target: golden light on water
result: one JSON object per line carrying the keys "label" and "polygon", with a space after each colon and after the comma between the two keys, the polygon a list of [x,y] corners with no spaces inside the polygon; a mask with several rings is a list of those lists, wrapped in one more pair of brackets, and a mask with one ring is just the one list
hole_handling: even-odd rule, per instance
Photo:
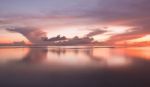
{"label": "golden light on water", "polygon": [[16,61],[22,60],[29,52],[31,50],[28,48],[0,48],[0,63],[2,63],[2,64],[11,62],[15,60]]}

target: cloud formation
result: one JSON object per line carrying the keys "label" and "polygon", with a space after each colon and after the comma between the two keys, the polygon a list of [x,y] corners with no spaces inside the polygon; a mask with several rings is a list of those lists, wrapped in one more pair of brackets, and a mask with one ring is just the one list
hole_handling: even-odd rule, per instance
{"label": "cloud formation", "polygon": [[10,27],[12,28],[7,28],[6,30],[13,33],[14,32],[19,33],[26,37],[29,41],[36,45],[76,45],[87,44],[91,44],[93,40],[93,38],[87,37],[80,38],[77,36],[76,36],[73,38],[68,38],[64,36],[60,37],[62,36],[59,35],[55,37],[48,38],[46,34],[47,33],[43,31],[35,28],[27,27]]}
{"label": "cloud formation", "polygon": [[58,36],[47,39],[43,40],[46,41],[53,42],[57,41],[61,41],[66,40],[68,39],[64,36],[61,37],[59,34]]}
{"label": "cloud formation", "polygon": [[86,35],[88,37],[96,36],[97,35],[102,34],[108,31],[100,29],[90,29],[93,30]]}
{"label": "cloud formation", "polygon": [[[4,1],[0,3],[0,25],[4,25],[8,26],[13,25],[23,25],[28,26],[23,29],[22,28],[8,29],[10,31],[15,31],[20,33],[26,37],[32,42],[39,42],[41,39],[41,37],[45,37],[47,35],[42,31],[38,28],[43,29],[48,27],[50,34],[53,30],[58,29],[57,31],[72,26],[74,27],[83,26],[89,27],[94,25],[95,26],[128,26],[135,27],[132,32],[128,32],[128,31],[121,34],[116,34],[112,35],[108,41],[109,42],[114,42],[139,38],[150,34],[150,10],[149,12],[150,7],[149,2],[150,4],[150,0],[135,0],[137,1],[131,0],[60,0],[51,1],[49,0],[45,0],[45,2],[38,0],[30,0],[30,2],[27,0],[23,1],[17,0],[12,1],[8,0],[2,0]],[[91,37],[97,35],[103,34],[109,32],[102,29],[91,29],[91,32],[84,36]],[[48,40],[52,41],[56,41],[54,39],[59,40],[60,38],[55,37],[57,38],[52,38]],[[30,28],[28,27],[37,27],[35,28]]]}
{"label": "cloud formation", "polygon": [[70,45],[78,45],[91,44],[93,40],[93,38],[86,37],[80,38],[77,36],[73,37],[75,38],[70,39],[66,42],[63,44]]}
{"label": "cloud formation", "polygon": [[133,28],[132,30],[130,29],[131,30],[124,33],[115,35],[113,35],[109,38],[110,39],[105,42],[109,43],[113,43],[123,41],[131,40],[141,38],[145,36],[150,34],[150,30],[141,28]]}
{"label": "cloud formation", "polygon": [[47,33],[43,31],[35,28],[23,27],[14,27],[10,28],[5,29],[10,32],[16,32],[21,34],[27,38],[27,39],[33,43],[37,43],[41,42],[43,37],[47,37],[46,34]]}

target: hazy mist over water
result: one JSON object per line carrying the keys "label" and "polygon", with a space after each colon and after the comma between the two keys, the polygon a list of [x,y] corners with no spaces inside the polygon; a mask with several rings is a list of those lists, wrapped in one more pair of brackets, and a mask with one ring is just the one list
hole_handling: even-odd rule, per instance
{"label": "hazy mist over water", "polygon": [[149,72],[150,74],[150,53],[149,55],[150,48],[148,47],[126,48],[100,48],[78,47],[72,47],[66,46],[68,47],[52,47],[30,48],[26,47],[16,48],[0,48],[0,85],[2,85],[2,87],[9,87],[7,86],[14,87],[19,86],[28,87],[26,86],[43,87],[49,86],[58,87],[66,87],[70,86],[77,87],[101,87],[99,86],[106,87],[138,87],[144,87],[148,85],[149,85],[150,77]]}

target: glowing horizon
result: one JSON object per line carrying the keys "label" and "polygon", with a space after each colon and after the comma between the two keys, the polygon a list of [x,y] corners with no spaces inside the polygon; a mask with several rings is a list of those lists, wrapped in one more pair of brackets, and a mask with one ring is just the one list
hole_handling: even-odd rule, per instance
{"label": "glowing horizon", "polygon": [[[150,41],[150,25],[149,27],[150,16],[149,18],[150,13],[149,11],[150,7],[147,0],[139,0],[135,1],[127,0],[128,1],[120,0],[113,0],[109,1],[99,0],[79,0],[73,1],[75,0],[69,0],[65,1],[65,0],[60,1],[60,0],[51,1],[47,0],[43,1],[37,0],[22,0],[24,1],[16,0],[11,1],[9,0],[3,0],[0,4],[0,30],[0,34],[1,40],[0,38],[0,43],[11,43],[20,41],[24,41],[27,43],[34,41],[32,42],[37,42],[42,37],[48,36],[46,37],[51,38],[58,36],[56,35],[59,35],[64,36],[68,38],[72,38],[76,36],[77,36],[81,39],[85,37],[94,38],[94,41],[107,43],[114,44],[112,43],[125,42],[139,42]],[[18,29],[14,31],[16,32],[11,32],[11,28],[14,29]],[[137,6],[136,8],[131,4],[135,4]]]}

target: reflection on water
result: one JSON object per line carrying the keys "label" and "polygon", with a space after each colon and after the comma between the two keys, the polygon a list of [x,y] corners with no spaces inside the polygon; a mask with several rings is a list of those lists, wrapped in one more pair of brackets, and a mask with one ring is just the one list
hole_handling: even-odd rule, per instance
{"label": "reflection on water", "polygon": [[45,47],[41,48],[1,48],[0,51],[0,58],[1,62],[0,63],[8,63],[12,61],[15,63],[15,61],[18,62],[24,62],[34,64],[42,64],[53,65],[51,64],[58,66],[56,65],[60,65],[71,66],[69,65],[76,66],[86,66],[105,67],[117,67],[126,66],[130,65],[136,61],[133,60],[137,60],[134,58],[141,58],[142,60],[146,60],[150,59],[150,55],[149,53],[150,49],[148,48],[86,48],[82,49],[78,48],[77,49],[73,48],[64,48],[66,47],[59,48],[61,47],[55,48],[48,48]]}
{"label": "reflection on water", "polygon": [[[87,47],[82,48],[78,47],[79,48],[71,47],[43,47],[41,48],[0,48],[0,75],[1,79],[0,80],[4,80],[0,83],[5,83],[5,81],[14,84],[18,84],[19,79],[20,79],[24,82],[22,83],[27,83],[29,84],[26,78],[26,76],[31,79],[31,78],[35,80],[36,81],[31,81],[30,85],[34,85],[38,83],[38,81],[34,79],[38,77],[42,79],[47,79],[49,80],[48,76],[50,76],[54,74],[51,72],[59,73],[59,75],[58,74],[53,79],[54,79],[60,83],[65,84],[66,84],[64,80],[64,82],[59,81],[59,79],[65,80],[69,80],[63,77],[67,76],[65,77],[70,77],[70,74],[74,72],[78,72],[73,74],[74,77],[78,77],[79,81],[72,80],[75,84],[78,83],[80,87],[86,84],[82,82],[90,81],[94,81],[97,87],[102,85],[103,87],[107,86],[103,83],[109,82],[107,83],[111,85],[113,81],[111,78],[115,79],[115,78],[119,78],[119,80],[117,79],[115,80],[117,81],[121,81],[124,83],[128,83],[128,85],[131,84],[127,81],[123,79],[128,79],[132,80],[130,75],[134,76],[134,80],[132,77],[133,82],[139,82],[135,80],[135,79],[139,78],[141,79],[148,80],[150,76],[146,76],[150,71],[149,66],[150,68],[150,55],[149,53],[150,49],[149,47],[145,48],[96,48],[85,48]],[[9,81],[8,78],[14,76],[11,76],[11,74],[15,74],[17,78]],[[79,77],[83,74],[81,73],[85,73],[84,74],[88,80]],[[99,80],[104,80],[100,85]],[[49,86],[48,82],[44,81],[40,83],[47,83]],[[120,74],[120,77],[114,77],[115,75],[119,76]],[[117,83],[117,82],[116,83],[114,81],[115,87]],[[32,74],[38,74],[38,76],[34,75]],[[26,74],[25,77],[22,75]],[[60,75],[60,73],[63,74],[64,75]],[[53,81],[51,78],[50,81]],[[124,77],[124,75],[126,76],[128,77]],[[53,84],[56,82],[52,82]],[[145,83],[141,85],[145,85]],[[145,75],[142,74],[144,73]],[[10,76],[7,75],[9,74]]]}
{"label": "reflection on water", "polygon": [[29,52],[29,48],[0,48],[0,64],[7,63],[8,62],[20,60],[24,58]]}

